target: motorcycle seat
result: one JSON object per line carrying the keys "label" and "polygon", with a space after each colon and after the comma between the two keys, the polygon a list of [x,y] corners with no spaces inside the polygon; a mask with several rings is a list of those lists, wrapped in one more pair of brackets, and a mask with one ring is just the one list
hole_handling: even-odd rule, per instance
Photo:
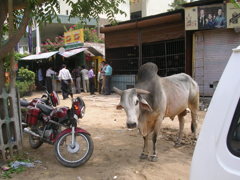
{"label": "motorcycle seat", "polygon": [[31,103],[26,100],[20,100],[20,105],[24,107],[27,107],[29,105],[31,105],[29,104]]}
{"label": "motorcycle seat", "polygon": [[45,104],[42,104],[38,103],[36,107],[40,109],[44,114],[49,115],[51,115],[49,114],[53,111],[54,107],[53,109],[52,107]]}

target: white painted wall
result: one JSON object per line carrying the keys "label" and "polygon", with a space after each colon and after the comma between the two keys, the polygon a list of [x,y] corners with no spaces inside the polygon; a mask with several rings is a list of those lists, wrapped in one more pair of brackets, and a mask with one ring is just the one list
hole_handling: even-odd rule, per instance
{"label": "white painted wall", "polygon": [[[66,13],[68,9],[69,14],[70,13],[71,9],[71,7],[66,4],[64,0],[59,0],[60,6],[60,13],[58,14],[63,15],[68,15]],[[72,0],[72,2],[76,2],[78,0]]]}
{"label": "white painted wall", "polygon": [[[135,0],[135,3],[131,3],[130,6],[130,12],[142,11],[142,17],[154,15],[166,12],[171,8],[169,5],[170,4],[175,0]],[[186,0],[189,2],[190,2],[190,0]]]}
{"label": "white painted wall", "polygon": [[[119,9],[123,10],[126,14],[126,16],[122,15],[119,14],[115,15],[116,20],[121,21],[125,21],[130,19],[130,9],[129,0],[125,0],[125,3],[121,3],[119,7]],[[66,4],[64,0],[59,0],[60,6],[60,13],[58,14],[63,15],[67,15],[66,13],[68,9],[69,14],[71,10],[71,7],[67,5]],[[106,14],[99,14],[100,18],[105,18],[103,19],[107,18]],[[73,2],[77,2],[77,0],[72,0]]]}
{"label": "white painted wall", "polygon": [[142,5],[146,5],[142,3],[142,0],[137,0],[133,3],[134,2],[130,3],[130,13],[133,12],[141,11],[142,9]]}
{"label": "white painted wall", "polygon": [[162,13],[167,12],[168,8],[169,10],[170,8],[169,4],[173,2],[173,0],[145,0],[146,2],[146,16],[149,16],[158,14]]}
{"label": "white painted wall", "polygon": [[[125,12],[126,13],[126,17],[125,15],[117,14],[115,15],[115,19],[118,21],[126,21],[130,19],[130,4],[129,0],[125,0],[125,3],[121,3],[119,6],[119,9]],[[99,14],[100,18],[106,19],[107,18],[106,14],[100,14],[100,16]]]}

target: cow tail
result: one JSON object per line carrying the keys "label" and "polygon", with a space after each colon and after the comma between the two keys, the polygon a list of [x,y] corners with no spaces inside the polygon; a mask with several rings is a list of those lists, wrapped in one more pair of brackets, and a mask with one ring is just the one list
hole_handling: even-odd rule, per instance
{"label": "cow tail", "polygon": [[195,128],[194,127],[193,122],[191,122],[191,132],[194,133],[195,132]]}

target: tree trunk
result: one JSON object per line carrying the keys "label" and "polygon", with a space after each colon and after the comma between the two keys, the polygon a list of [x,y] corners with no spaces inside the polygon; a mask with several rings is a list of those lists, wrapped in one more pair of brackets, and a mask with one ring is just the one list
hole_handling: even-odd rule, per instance
{"label": "tree trunk", "polygon": [[[0,52],[0,58],[4,57],[9,53],[11,52],[13,48],[14,48],[21,38],[25,32],[26,30],[26,28],[29,22],[31,14],[31,10],[28,8],[27,7],[24,11],[24,15],[20,26],[19,27],[11,36],[11,37],[8,38],[8,42],[1,47]],[[1,32],[3,30],[1,29],[0,29]]]}
{"label": "tree trunk", "polygon": [[[14,50],[12,46],[11,50],[9,46],[10,62],[10,90],[15,90],[15,82],[16,74],[15,67]],[[13,8],[13,3],[12,1],[14,0],[7,0],[9,1],[8,5],[9,19],[8,17],[9,21],[9,40],[11,40],[14,35],[14,25]]]}
{"label": "tree trunk", "polygon": [[4,65],[3,67],[4,63],[4,59],[3,58],[1,59],[0,57],[0,95],[2,92],[2,90],[5,86],[5,78]]}

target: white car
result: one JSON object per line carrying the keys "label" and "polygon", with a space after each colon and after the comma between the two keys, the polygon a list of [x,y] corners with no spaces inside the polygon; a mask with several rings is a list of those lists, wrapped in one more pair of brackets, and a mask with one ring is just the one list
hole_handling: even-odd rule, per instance
{"label": "white car", "polygon": [[240,46],[238,46],[233,52],[225,69],[219,82],[212,99],[201,130],[194,152],[191,168],[190,177],[191,180],[240,180]]}

